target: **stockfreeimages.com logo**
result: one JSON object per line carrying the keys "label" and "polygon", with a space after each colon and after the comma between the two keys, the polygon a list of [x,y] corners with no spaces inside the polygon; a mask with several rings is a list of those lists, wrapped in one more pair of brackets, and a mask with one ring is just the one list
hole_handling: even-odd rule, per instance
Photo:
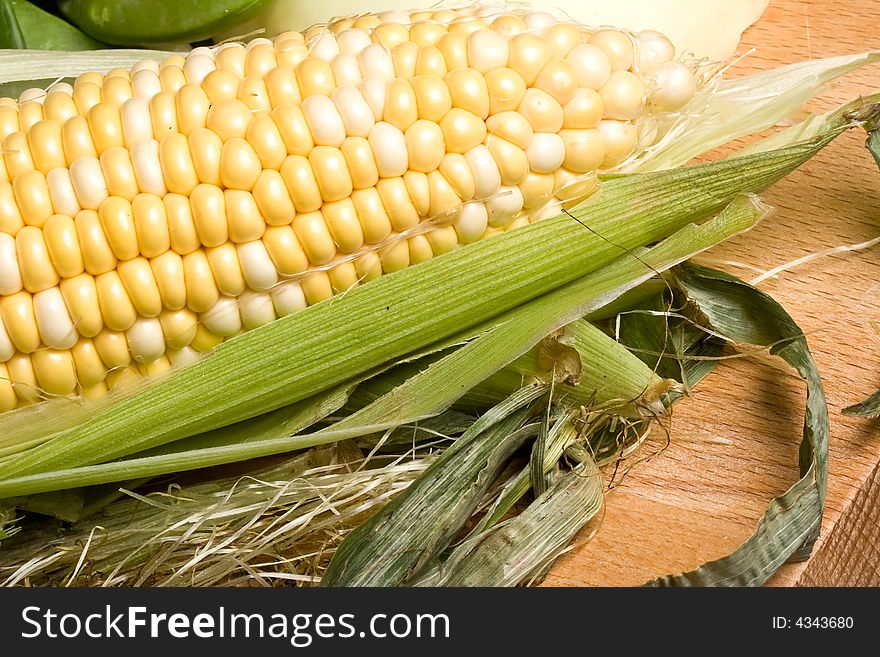
{"label": "stockfreeimages.com logo", "polygon": [[211,639],[238,638],[266,638],[288,640],[294,647],[309,647],[316,639],[401,638],[450,638],[450,620],[446,614],[373,614],[361,630],[357,629],[356,614],[253,614],[229,613],[222,606],[214,614],[152,613],[145,607],[129,607],[119,613],[108,604],[103,611],[86,615],[71,613],[59,614],[50,609],[33,606],[23,608],[21,616],[24,626],[20,636],[25,639],[48,638],[91,638],[95,639],[118,638],[126,639],[170,637],[176,639],[194,638]]}

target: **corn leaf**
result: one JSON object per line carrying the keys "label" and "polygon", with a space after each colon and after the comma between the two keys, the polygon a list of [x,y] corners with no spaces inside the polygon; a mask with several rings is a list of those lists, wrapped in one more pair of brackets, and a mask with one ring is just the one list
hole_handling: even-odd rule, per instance
{"label": "corn leaf", "polygon": [[[549,381],[555,377],[555,400],[571,405],[586,405],[603,407],[622,415],[639,417],[647,407],[668,391],[673,382],[659,376],[630,351],[617,345],[616,341],[588,321],[579,320],[543,340],[539,346],[516,360],[470,391],[467,397],[472,400],[500,399],[508,395],[523,382],[535,379]],[[651,268],[661,272],[665,267],[659,264]]]}
{"label": "corn leaf", "polygon": [[841,411],[845,415],[853,417],[874,418],[880,417],[880,390],[863,401],[845,408]]}
{"label": "corn leaf", "polygon": [[23,511],[49,516],[67,522],[72,523],[91,516],[122,496],[121,488],[134,489],[146,483],[150,479],[138,479],[120,484],[108,484],[83,488],[72,488],[19,498],[11,498],[8,503]]}
{"label": "corn leaf", "polygon": [[[79,423],[85,418],[99,409],[112,404],[112,399],[101,400],[94,403],[85,403],[80,399],[72,399],[64,397],[59,397],[36,404],[21,407],[0,415],[0,457],[14,454],[51,439],[54,435]],[[35,427],[40,428],[36,432]]]}
{"label": "corn leaf", "polygon": [[153,455],[166,457],[194,452],[204,453],[216,448],[256,443],[279,436],[294,436],[342,408],[358,382],[351,382],[328,391],[263,415],[238,423],[220,428],[148,451],[137,454],[137,458],[149,458]]}
{"label": "corn leaf", "polygon": [[869,132],[867,144],[868,149],[878,166],[880,168],[880,130],[874,129]]}
{"label": "corn leaf", "polygon": [[619,317],[615,323],[618,339],[650,368],[660,375],[676,381],[682,385],[682,390],[689,390],[715,367],[718,362],[707,358],[720,353],[720,341],[707,334],[703,328],[704,318],[695,315],[692,308],[687,305],[686,299],[674,298],[670,301],[666,290]]}
{"label": "corn leaf", "polygon": [[547,386],[531,386],[520,390],[484,415],[438,457],[419,479],[346,537],[337,550],[321,581],[321,586],[395,586],[406,582],[417,574],[429,561],[446,547],[471,516],[480,500],[516,450],[537,431],[536,425],[521,426],[530,412],[532,403],[547,392]]}
{"label": "corn leaf", "polygon": [[688,264],[676,271],[676,285],[699,310],[712,329],[741,344],[769,347],[771,354],[778,356],[794,368],[807,385],[807,397],[800,457],[800,480],[784,494],[774,499],[751,537],[731,555],[707,563],[688,573],[659,578],[648,583],[653,586],[727,586],[762,585],[786,560],[802,560],[806,558],[819,534],[826,491],[829,421],[828,410],[818,371],[802,332],[785,310],[769,296],[730,275]]}
{"label": "corn leaf", "polygon": [[[496,525],[528,492],[532,487],[532,482],[536,479],[535,464],[530,463],[528,467],[521,470],[509,480],[473,532],[479,534]],[[572,420],[577,413],[570,411],[565,413],[554,422],[548,433],[543,452],[543,459],[540,464],[542,478],[551,472],[562,456],[566,447],[574,443],[578,436],[578,431],[573,427]]]}
{"label": "corn leaf", "polygon": [[[701,226],[692,225],[681,230],[676,236],[647,251],[643,250],[626,255],[601,270],[512,310],[491,321],[491,325],[477,327],[475,338],[407,379],[398,386],[372,403],[322,432],[332,435],[362,426],[362,432],[384,430],[402,422],[412,422],[445,409],[463,394],[531,348],[547,336],[650,277],[735,233],[749,229],[768,212],[768,208],[754,198],[742,197],[733,202],[719,217]],[[609,389],[619,396],[617,401],[639,400],[649,390],[655,397],[668,387],[647,369],[636,365],[633,358],[624,356],[614,342],[594,329],[581,327],[581,348],[589,357],[588,364],[593,366],[602,376],[587,377],[586,394],[577,386],[561,387],[561,398],[578,404],[601,388],[604,400],[610,400]],[[625,364],[636,377],[625,381],[614,375],[616,366]],[[601,385],[603,379],[615,383],[604,390]],[[599,353],[588,354],[590,348]]]}
{"label": "corn leaf", "polygon": [[431,586],[463,587],[508,587],[526,583],[556,558],[580,529],[602,509],[604,480],[601,471],[587,450],[580,450],[585,461],[573,470],[564,474],[545,492],[541,494],[522,512],[510,520],[465,542],[453,551],[440,568],[437,579],[429,582]]}
{"label": "corn leaf", "polygon": [[[152,465],[138,481],[142,483],[157,475],[222,464],[233,460],[211,463],[202,455],[219,447],[262,440],[279,435],[294,435],[328,416],[343,406],[355,384],[350,384],[256,418],[174,443],[161,450],[150,451],[137,455]],[[55,517],[70,522],[86,517],[118,497],[119,485],[112,483],[134,475],[126,475],[126,471],[134,472],[123,463],[118,475],[99,485],[83,480],[83,487],[73,483],[67,487],[10,499],[6,502],[21,509]],[[133,488],[141,484],[129,483],[125,487]]]}
{"label": "corn leaf", "polygon": [[548,404],[542,415],[538,429],[538,433],[532,446],[529,465],[530,477],[533,491],[536,496],[544,493],[547,488],[548,481],[545,475],[544,462],[547,456],[547,449],[548,435],[550,431],[550,424],[551,404]]}

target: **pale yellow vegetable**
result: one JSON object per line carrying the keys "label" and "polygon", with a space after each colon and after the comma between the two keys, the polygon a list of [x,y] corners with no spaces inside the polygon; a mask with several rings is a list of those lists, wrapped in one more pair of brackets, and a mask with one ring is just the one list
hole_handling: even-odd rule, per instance
{"label": "pale yellow vegetable", "polygon": [[[672,60],[675,48],[661,35],[589,29],[539,13],[485,13],[474,5],[463,9],[369,15],[332,22],[329,26],[241,44],[230,43],[110,72],[82,74],[75,83],[0,101],[0,375],[0,411],[34,399],[37,393],[94,395],[130,380],[131,373],[156,374],[243,331],[263,325],[387,272],[393,272],[477,240],[557,213],[591,193],[597,172],[617,166],[637,150],[637,122],[649,120],[658,107],[678,109],[697,91],[692,70]],[[650,45],[651,73],[642,72],[642,41]]]}

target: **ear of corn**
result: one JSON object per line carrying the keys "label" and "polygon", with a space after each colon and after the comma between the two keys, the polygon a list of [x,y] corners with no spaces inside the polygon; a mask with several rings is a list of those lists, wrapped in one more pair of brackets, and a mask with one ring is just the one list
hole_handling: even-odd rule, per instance
{"label": "ear of corn", "polygon": [[[476,288],[472,296],[452,303],[465,317],[450,317],[447,312],[436,312],[445,299],[428,299],[427,311],[418,309],[420,300],[433,296],[429,285],[403,300],[404,307],[392,315],[380,312],[344,325],[329,320],[347,317],[360,292],[374,307],[399,306],[391,299],[415,279],[415,270],[384,279],[341,300],[278,322],[280,340],[271,345],[259,341],[266,330],[255,330],[225,345],[211,356],[106,410],[83,418],[77,425],[60,431],[48,444],[8,458],[1,463],[0,498],[205,467],[305,448],[389,429],[436,414],[554,331],[661,271],[730,236],[750,228],[765,213],[762,206],[743,197],[726,208],[720,216],[701,225],[688,225],[650,249],[640,250],[637,257],[624,256],[590,274],[588,265],[575,266],[576,280],[558,269],[549,274],[533,256],[515,269],[531,265],[532,272],[517,275],[527,284],[537,279],[571,280],[571,284],[549,291],[500,315],[472,303],[483,296],[498,276],[474,276],[506,250],[498,243],[518,239],[525,250],[542,253],[540,233],[552,233],[562,217],[481,244],[472,249],[427,264],[435,281],[458,269],[471,275],[461,288]],[[351,381],[365,370],[358,362],[372,357],[371,370],[390,359],[370,339],[359,339],[356,353],[332,362],[307,344],[312,333],[295,320],[311,317],[320,325],[334,326],[316,340],[333,343],[330,353],[338,354],[336,335],[380,336],[395,325],[411,336],[409,345],[396,349],[397,358],[440,343],[430,334],[442,326],[459,326],[458,335],[446,337],[452,344],[465,344],[350,415],[317,432],[297,433],[286,419],[303,407],[323,405],[323,386],[335,379]],[[314,376],[298,385],[280,384],[290,373],[261,374],[259,379],[236,364],[241,362],[251,371],[266,370],[264,363],[246,364],[239,355],[251,351],[264,354],[265,363],[303,363],[297,376]],[[608,380],[614,377],[603,368],[620,371],[611,352],[621,348],[609,339],[596,344],[602,354],[584,354],[585,362],[596,361],[595,378]],[[263,408],[278,408],[300,399],[315,399],[245,422],[258,402]],[[634,393],[631,380],[602,392],[618,399]],[[608,255],[589,248],[574,248],[571,255],[587,251],[589,261],[608,260]],[[235,367],[238,375],[218,386],[217,377]],[[592,233],[574,230],[571,240],[591,239]],[[634,195],[619,199],[622,206],[640,205]],[[703,201],[724,195],[717,187],[714,192],[698,195]],[[659,194],[656,201],[667,212],[669,195]],[[477,316],[488,320],[462,332]],[[367,293],[398,286],[382,297]],[[456,258],[460,262],[448,271],[440,268]],[[674,171],[659,177],[677,178],[687,172]],[[706,165],[701,180],[713,177]],[[248,404],[231,404],[234,399],[248,399]],[[341,391],[333,390],[329,397],[337,398]],[[406,316],[419,318],[408,325]],[[649,376],[643,388],[654,382]],[[362,321],[369,329],[354,325]]]}
{"label": "ear of corn", "polygon": [[553,215],[591,193],[597,173],[617,167],[637,150],[640,126],[655,112],[674,111],[688,102],[696,89],[692,70],[673,59],[674,49],[661,34],[588,29],[535,12],[480,13],[470,8],[364,16],[299,33],[171,55],[160,64],[149,60],[102,75],[92,72],[0,104],[0,412],[53,394],[98,397],[138,375],[161,373],[232,336],[321,301],[382,274],[397,271],[462,245]]}

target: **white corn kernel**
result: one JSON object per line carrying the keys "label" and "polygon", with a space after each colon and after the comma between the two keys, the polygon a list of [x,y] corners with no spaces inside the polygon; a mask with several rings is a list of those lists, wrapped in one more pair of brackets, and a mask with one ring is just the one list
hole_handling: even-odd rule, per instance
{"label": "white corn kernel", "polygon": [[270,293],[274,306],[276,312],[279,317],[283,317],[305,308],[308,304],[301,286],[297,283],[289,281],[280,283],[273,288]]}
{"label": "white corn kernel", "polygon": [[126,338],[133,358],[137,363],[149,364],[160,358],[165,352],[165,341],[160,322],[158,318],[151,318],[139,317],[126,332]]}
{"label": "white corn kernel", "polygon": [[316,145],[321,145],[339,147],[346,137],[346,130],[341,116],[332,100],[328,96],[315,95],[304,99],[301,106],[313,139]]}
{"label": "white corn kernel", "polygon": [[260,239],[250,242],[236,245],[240,263],[246,283],[252,290],[263,291],[271,289],[278,281],[277,271],[268,253],[264,244]]}
{"label": "white corn kernel", "polygon": [[465,244],[471,243],[480,239],[485,233],[488,226],[488,214],[486,206],[482,203],[478,202],[464,204],[454,225],[460,241]]}
{"label": "white corn kernel", "polygon": [[42,341],[47,346],[54,349],[70,349],[77,343],[78,334],[70,317],[59,287],[52,287],[37,293],[33,298],[34,311],[35,317]]}
{"label": "white corn kernel", "polygon": [[126,101],[121,108],[121,119],[125,146],[129,148],[133,145],[142,141],[150,140],[153,136],[149,103],[147,99],[139,95]]}
{"label": "white corn kernel", "polygon": [[84,209],[97,210],[101,204],[109,195],[107,186],[99,160],[92,156],[82,156],[70,164],[70,176],[75,193],[80,204]]}
{"label": "white corn kernel", "polygon": [[496,227],[505,227],[515,220],[523,208],[524,200],[522,192],[518,186],[504,186],[486,204],[489,217],[489,225]]}
{"label": "white corn kernel", "polygon": [[239,298],[239,305],[243,324],[246,329],[253,329],[273,321],[277,318],[276,316],[272,299],[269,294],[256,292],[247,289]]}
{"label": "white corn kernel", "polygon": [[216,334],[225,337],[231,337],[241,332],[242,328],[238,302],[236,299],[229,297],[220,297],[216,303],[206,312],[200,315],[200,320],[207,329]]}
{"label": "white corn kernel", "polygon": [[375,119],[373,111],[361,92],[356,87],[344,86],[336,88],[332,93],[331,97],[341,117],[348,136],[367,137],[375,124]]}
{"label": "white corn kernel", "polygon": [[531,170],[537,173],[552,173],[561,166],[565,156],[565,146],[563,140],[556,133],[535,133],[526,151],[527,156]]}
{"label": "white corn kernel", "polygon": [[148,193],[161,197],[167,192],[159,158],[159,145],[155,138],[134,144],[130,150],[131,159],[138,186],[141,192]]}
{"label": "white corn kernel", "polygon": [[657,69],[654,81],[655,87],[650,96],[651,101],[658,110],[665,111],[673,111],[681,109],[692,99],[696,91],[696,83],[692,72],[686,65],[671,61],[663,64]]}

